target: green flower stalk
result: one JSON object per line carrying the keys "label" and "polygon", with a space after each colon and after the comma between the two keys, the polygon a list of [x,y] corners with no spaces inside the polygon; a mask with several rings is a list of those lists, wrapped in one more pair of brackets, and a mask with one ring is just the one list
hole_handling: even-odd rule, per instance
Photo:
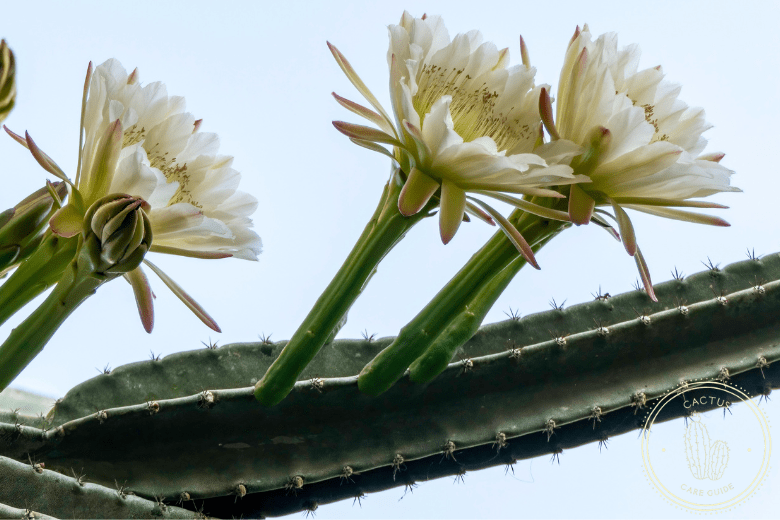
{"label": "green flower stalk", "polygon": [[7,45],[4,39],[0,43],[0,122],[7,118],[15,103],[16,90],[15,79],[15,61],[13,53]]}
{"label": "green flower stalk", "polygon": [[0,348],[0,391],[4,390],[41,350],[68,316],[103,284],[138,267],[151,246],[152,238],[152,227],[146,211],[150,206],[140,198],[117,194],[98,199],[85,213],[83,233],[78,236],[79,248],[75,257],[64,270],[61,278],[54,289],[40,306],[14,330]]}
{"label": "green flower stalk", "polygon": [[406,232],[435,208],[437,200],[430,200],[421,211],[409,217],[403,216],[398,209],[398,198],[402,188],[402,181],[398,172],[394,172],[384,189],[379,203],[372,217],[342,266],[276,360],[269,368],[264,376],[255,386],[255,396],[260,403],[270,406],[279,402],[291,391],[299,375],[326,342],[356,299],[382,259],[403,237]]}
{"label": "green flower stalk", "polygon": [[528,262],[537,267],[531,247],[522,234],[482,198],[487,197],[529,206],[535,205],[507,194],[520,194],[558,198],[564,197],[546,186],[571,184],[587,179],[573,175],[567,164],[551,165],[533,151],[542,134],[537,101],[540,87],[534,86],[535,70],[526,65],[509,68],[508,49],[499,50],[493,43],[482,43],[478,31],[457,35],[452,41],[439,17],[414,18],[405,12],[398,25],[391,25],[388,58],[393,118],[364,84],[342,53],[331,44],[327,44],[344,74],[375,110],[333,94],[339,104],[373,124],[375,128],[336,120],[333,125],[356,144],[389,157],[398,168],[402,187],[391,181],[376,215],[385,214],[387,228],[371,223],[342,268],[278,358],[255,387],[255,397],[266,406],[279,402],[292,388],[298,375],[324,344],[379,262],[409,226],[438,205],[439,234],[444,245],[452,241],[460,226],[472,216],[491,225],[498,225]]}
{"label": "green flower stalk", "polygon": [[[635,45],[618,51],[615,34],[603,35],[593,42],[586,25],[581,32],[578,27],[569,45],[558,91],[557,119],[553,120],[552,104],[547,89],[542,89],[539,96],[540,115],[552,141],[534,150],[550,162],[569,164],[576,175],[585,177],[590,181],[557,188],[568,197],[565,202],[556,202],[556,214],[514,204],[532,215],[517,210],[510,219],[525,236],[534,237],[538,249],[557,233],[524,231],[529,225],[532,230],[547,218],[561,220],[564,224],[549,222],[551,230],[594,222],[622,242],[628,254],[634,257],[648,295],[655,300],[650,274],[637,243],[636,234],[625,208],[673,219],[719,226],[729,225],[720,218],[681,210],[676,208],[726,208],[719,204],[688,199],[739,190],[729,185],[732,172],[719,164],[723,153],[700,155],[707,142],[701,135],[709,126],[704,119],[704,110],[690,108],[677,98],[680,88],[665,81],[659,66],[637,72],[638,49]],[[409,364],[411,380],[420,382],[429,381],[445,368],[457,348],[472,336],[490,308],[525,262],[518,258],[511,243],[498,232],[401,332],[396,340],[365,367],[359,376],[359,387],[365,392],[374,395],[384,392],[401,376]],[[560,150],[572,150],[572,144],[577,152],[559,154]],[[619,234],[605,219],[615,221]],[[613,209],[610,214],[603,206]]]}

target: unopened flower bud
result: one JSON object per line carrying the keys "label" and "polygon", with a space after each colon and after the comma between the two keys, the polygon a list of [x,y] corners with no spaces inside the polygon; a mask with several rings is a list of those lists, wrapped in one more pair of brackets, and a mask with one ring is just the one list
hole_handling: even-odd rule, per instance
{"label": "unopened flower bud", "polygon": [[129,272],[138,267],[151,246],[152,236],[151,222],[146,212],[151,206],[141,198],[122,194],[112,194],[98,200],[87,210],[84,221],[84,246],[88,249],[95,272],[117,274]]}
{"label": "unopened flower bud", "polygon": [[4,272],[25,259],[36,249],[41,240],[48,221],[56,208],[50,189],[54,191],[61,201],[67,194],[67,188],[64,182],[51,183],[51,188],[44,187],[36,191],[12,208],[0,213],[0,273]]}
{"label": "unopened flower bud", "polygon": [[0,123],[4,120],[10,112],[14,105],[16,92],[15,81],[15,62],[13,53],[6,44],[5,39],[0,42]]}

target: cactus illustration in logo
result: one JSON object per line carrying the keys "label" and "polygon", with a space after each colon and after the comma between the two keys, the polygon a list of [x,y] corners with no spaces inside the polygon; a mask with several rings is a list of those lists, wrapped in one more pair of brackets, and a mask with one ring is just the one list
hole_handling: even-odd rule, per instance
{"label": "cactus illustration in logo", "polygon": [[723,476],[729,459],[729,449],[727,445],[724,441],[717,441],[711,446],[710,455],[710,459],[708,467],[708,477],[713,481],[718,480]]}
{"label": "cactus illustration in logo", "polygon": [[719,480],[723,475],[727,466],[729,450],[726,442],[718,440],[711,444],[709,434],[705,425],[701,423],[696,414],[691,418],[684,435],[685,453],[689,468],[693,477],[699,480],[708,479],[713,480]]}

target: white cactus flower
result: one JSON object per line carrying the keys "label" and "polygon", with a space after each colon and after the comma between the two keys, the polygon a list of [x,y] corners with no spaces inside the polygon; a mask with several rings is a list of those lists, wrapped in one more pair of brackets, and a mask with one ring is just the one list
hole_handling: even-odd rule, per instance
{"label": "white cactus flower", "polygon": [[[568,47],[559,82],[555,122],[547,90],[543,90],[540,103],[543,121],[553,139],[560,143],[567,140],[584,147],[584,153],[572,159],[567,155],[563,162],[572,166],[575,174],[588,176],[590,181],[569,187],[569,218],[577,225],[586,224],[593,218],[603,222],[599,213],[616,219],[626,251],[635,258],[649,294],[654,298],[647,268],[637,245],[634,230],[625,208],[673,219],[720,226],[729,226],[723,219],[676,208],[726,208],[716,203],[688,200],[721,192],[742,191],[730,185],[732,171],[719,164],[724,155],[720,153],[701,155],[708,141],[701,134],[710,127],[701,108],[691,108],[679,99],[680,86],[665,80],[660,66],[637,71],[640,52],[638,46],[632,45],[619,50],[615,33],[603,34],[593,42],[587,24],[581,32],[578,28]],[[595,207],[612,206],[614,216]]]}
{"label": "white cactus flower", "polygon": [[[93,71],[90,63],[84,89],[79,157],[75,182],[71,182],[60,168],[27,135],[25,139],[7,130],[16,140],[27,146],[44,169],[68,182],[72,187],[70,201],[57,212],[50,222],[53,233],[70,238],[82,232],[84,214],[92,204],[110,194],[124,194],[145,200],[144,209],[151,224],[153,238],[150,251],[208,259],[233,257],[255,261],[261,250],[261,240],[253,230],[250,216],[257,207],[256,198],[237,190],[241,175],[231,167],[233,157],[218,155],[219,141],[217,134],[198,132],[201,121],[185,111],[184,97],[168,96],[164,83],[156,82],[143,86],[139,82],[137,69],[129,75],[117,60],[109,59]],[[133,287],[144,327],[151,332],[153,318],[151,290],[143,270],[139,267],[124,275]],[[144,261],[188,307],[211,328],[220,330],[212,318],[167,275],[148,261]]]}
{"label": "white cactus flower", "polygon": [[[137,69],[130,76],[116,59],[111,59],[96,68],[91,80],[84,113],[84,142],[76,184],[87,205],[108,193],[125,193],[143,198],[152,206],[149,214],[154,235],[152,251],[203,257],[235,257],[256,261],[261,249],[261,240],[252,229],[250,217],[257,205],[256,198],[237,190],[241,175],[231,167],[233,157],[217,155],[220,140],[216,134],[197,132],[201,122],[185,110],[184,97],[168,96],[164,83],[158,82],[140,86]],[[121,132],[121,145],[113,172],[99,163],[101,148],[115,124]]]}
{"label": "white cactus flower", "polygon": [[[510,66],[508,49],[499,50],[492,42],[483,43],[478,30],[458,35],[451,40],[441,18],[436,16],[414,18],[405,11],[399,25],[389,26],[390,44],[388,54],[391,96],[394,115],[392,119],[362,82],[342,54],[329,44],[337,61],[352,82],[379,113],[336,96],[342,105],[375,123],[379,129],[339,122],[333,124],[356,143],[391,156],[398,163],[407,178],[398,202],[399,211],[406,216],[419,212],[440,188],[440,236],[445,244],[452,240],[466,211],[493,225],[495,219],[524,256],[537,268],[530,247],[510,223],[488,204],[466,194],[475,193],[523,206],[529,204],[506,193],[563,197],[544,187],[588,180],[575,177],[568,165],[549,165],[533,149],[542,142],[538,100],[540,87],[534,85],[535,69],[528,64],[527,52],[521,39],[522,65]],[[375,143],[394,145],[393,154]]]}

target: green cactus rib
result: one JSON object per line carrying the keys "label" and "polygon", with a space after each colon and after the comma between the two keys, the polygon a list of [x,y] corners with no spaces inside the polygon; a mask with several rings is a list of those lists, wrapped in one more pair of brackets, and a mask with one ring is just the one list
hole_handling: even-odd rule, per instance
{"label": "green cactus rib", "polygon": [[91,483],[83,479],[74,478],[37,466],[37,462],[31,459],[34,465],[18,462],[0,455],[0,473],[2,480],[0,487],[0,518],[183,518],[193,518],[193,513],[186,509],[145,499],[131,494],[129,490],[105,487]]}
{"label": "green cactus rib", "polygon": [[[161,495],[171,500],[185,492],[196,499],[237,494],[237,488],[252,493],[289,487],[292,477],[301,476],[305,485],[340,477],[346,464],[359,473],[390,466],[396,453],[409,462],[442,453],[442,447],[451,441],[457,450],[493,444],[499,432],[518,446],[550,429],[587,421],[597,405],[603,417],[642,406],[645,400],[659,397],[685,380],[717,377],[725,367],[732,376],[767,366],[780,358],[780,280],[739,291],[689,304],[683,311],[675,307],[609,325],[609,332],[587,330],[529,346],[506,350],[506,340],[515,341],[518,322],[510,321],[485,332],[495,352],[452,364],[437,378],[426,384],[416,384],[405,378],[379,398],[359,393],[356,376],[297,382],[288,399],[269,409],[255,402],[252,388],[209,390],[191,396],[96,410],[48,430],[21,425],[0,424],[0,453],[25,461],[28,453],[54,468],[84,467],[94,481],[106,485],[125,480],[142,496]],[[603,306],[600,300],[579,308],[577,314]]]}
{"label": "green cactus rib", "polygon": [[51,519],[56,518],[27,509],[22,509],[16,508],[0,503],[0,518],[15,519],[20,519],[24,520],[29,518],[40,519]]}
{"label": "green cactus rib", "polygon": [[[517,320],[509,320],[484,326],[467,342],[454,353],[453,360],[484,356],[505,350],[510,346],[519,348],[549,341],[553,333],[562,336],[596,329],[600,324],[608,328],[615,323],[636,320],[638,313],[650,314],[701,301],[712,300],[716,295],[733,293],[767,281],[780,279],[780,254],[769,254],[758,260],[748,260],[732,264],[718,270],[707,270],[679,280],[656,284],[655,289],[659,302],[654,302],[642,291],[635,291],[555,310],[529,315]],[[74,387],[48,414],[54,426],[94,413],[98,409],[107,409],[158,400],[190,396],[207,389],[242,388],[256,384],[258,376],[275,360],[287,342],[282,341],[274,343],[241,343],[226,345],[214,350],[203,348],[169,355],[158,361],[143,361],[115,368],[110,374],[103,374]],[[359,373],[365,365],[392,342],[394,338],[381,338],[374,340],[337,340],[323,348],[300,375],[299,380],[352,376]],[[594,293],[601,288],[594,286]]]}
{"label": "green cactus rib", "polygon": [[[658,400],[648,401],[645,410],[638,411],[634,408],[625,408],[600,417],[595,426],[593,417],[556,427],[549,439],[546,432],[528,435],[505,441],[503,447],[496,438],[493,443],[457,450],[449,458],[442,453],[411,461],[405,460],[396,464],[347,476],[343,473],[335,478],[305,485],[294,493],[285,489],[250,494],[237,502],[233,496],[217,497],[199,502],[199,507],[212,515],[223,518],[242,516],[246,518],[269,517],[316,510],[319,506],[343,500],[357,500],[368,494],[394,488],[411,486],[431,480],[450,476],[469,479],[466,473],[503,465],[507,473],[517,461],[544,456],[560,457],[567,450],[591,444],[593,449],[599,449],[613,437],[644,428],[648,412]],[[749,397],[765,396],[774,388],[780,387],[780,362],[769,367],[748,371],[730,379],[729,383],[744,390]],[[653,422],[660,423],[685,417],[691,414],[680,399],[667,405]],[[692,398],[703,398],[709,394],[707,390],[695,390],[689,388],[685,392]],[[707,404],[699,408],[700,412],[718,408],[717,403]]]}

